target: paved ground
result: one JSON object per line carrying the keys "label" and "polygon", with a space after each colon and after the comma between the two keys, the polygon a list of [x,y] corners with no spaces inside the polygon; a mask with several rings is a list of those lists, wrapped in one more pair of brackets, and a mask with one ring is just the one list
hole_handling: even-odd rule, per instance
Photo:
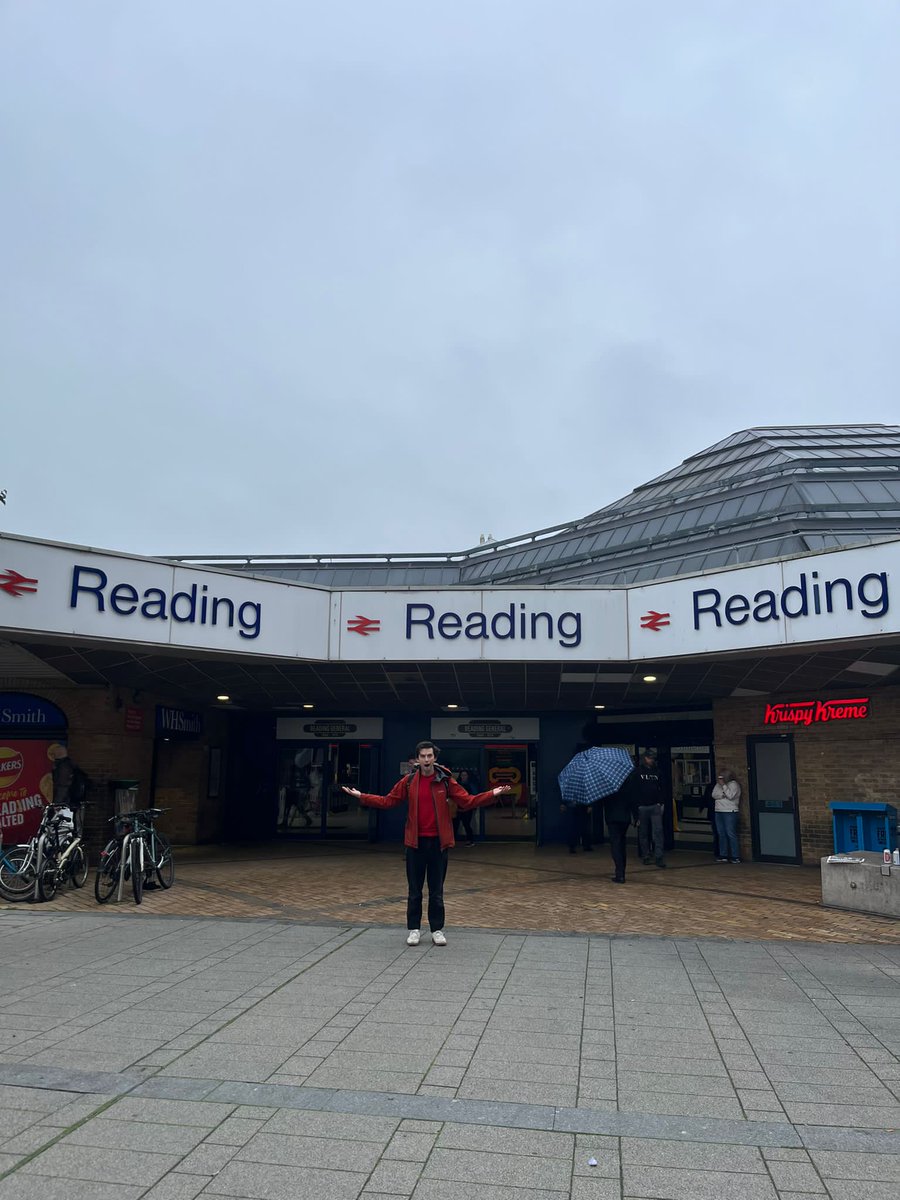
{"label": "paved ground", "polygon": [[[632,863],[625,888],[610,883],[611,865],[606,848],[574,856],[555,846],[538,850],[524,843],[485,843],[453,851],[447,881],[448,925],[522,931],[685,935],[896,944],[899,938],[897,921],[822,908],[818,869],[744,863],[739,866],[714,864],[709,854],[681,852],[671,855],[667,871]],[[333,843],[322,846],[301,844],[177,851],[178,884],[169,893],[148,893],[139,911],[130,900],[109,910],[141,919],[148,914],[235,917],[285,917],[302,921],[405,925],[405,879],[401,848]],[[50,907],[59,911],[98,911],[91,888],[61,895]]]}
{"label": "paved ground", "polygon": [[235,920],[152,916],[149,907],[134,921],[100,910],[70,913],[19,907],[0,916],[0,1200],[190,1200],[195,1196],[327,1200],[411,1196],[418,1200],[606,1200],[645,1196],[675,1200],[769,1200],[830,1195],[835,1200],[895,1200],[900,1183],[900,947],[453,931],[448,948],[407,948],[398,929],[265,919]]}

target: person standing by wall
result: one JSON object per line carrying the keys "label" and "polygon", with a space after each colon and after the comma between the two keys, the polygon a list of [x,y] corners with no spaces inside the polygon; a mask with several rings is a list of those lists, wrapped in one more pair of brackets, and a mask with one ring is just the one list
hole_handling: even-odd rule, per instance
{"label": "person standing by wall", "polygon": [[433,944],[441,947],[447,944],[444,928],[445,916],[443,889],[447,866],[447,850],[455,845],[449,804],[451,800],[463,811],[492,803],[499,796],[512,791],[508,784],[472,796],[454,780],[450,771],[436,763],[437,749],[431,741],[421,741],[416,746],[416,768],[411,774],[403,776],[386,796],[362,793],[358,789],[344,786],[343,790],[358,799],[361,805],[385,809],[409,803],[404,835],[408,889],[407,916],[407,945],[416,946],[420,943],[424,884],[428,884],[428,920]]}
{"label": "person standing by wall", "polygon": [[[451,800],[451,812],[453,816],[453,824],[454,838],[458,840],[460,836],[460,826],[464,828],[466,840],[465,844],[470,847],[475,845],[475,836],[472,823],[473,819],[473,814],[471,810],[462,810]],[[475,786],[468,769],[464,768],[458,772],[457,783],[470,795],[475,794]]]}
{"label": "person standing by wall", "polygon": [[723,768],[718,774],[716,784],[712,792],[715,805],[715,815],[718,839],[719,862],[741,863],[738,833],[738,825],[741,795],[741,788],[732,771]]}

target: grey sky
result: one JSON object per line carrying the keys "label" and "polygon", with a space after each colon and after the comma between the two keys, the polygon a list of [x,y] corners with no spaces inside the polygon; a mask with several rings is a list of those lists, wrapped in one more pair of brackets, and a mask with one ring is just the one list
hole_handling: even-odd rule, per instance
{"label": "grey sky", "polygon": [[0,402],[4,416],[3,530],[138,552],[206,553],[456,549],[584,515],[737,429],[753,425],[899,420],[898,130],[900,7],[887,0],[679,0],[320,0],[0,0]]}

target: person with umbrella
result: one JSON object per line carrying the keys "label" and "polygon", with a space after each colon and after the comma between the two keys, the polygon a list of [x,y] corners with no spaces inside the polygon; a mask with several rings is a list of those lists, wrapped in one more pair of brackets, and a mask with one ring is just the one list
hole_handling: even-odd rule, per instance
{"label": "person with umbrella", "polygon": [[589,806],[598,800],[603,802],[615,872],[612,882],[625,883],[625,876],[627,831],[630,823],[637,820],[637,802],[639,794],[639,780],[630,755],[623,749],[616,747],[591,747],[576,754],[558,776],[564,806]]}

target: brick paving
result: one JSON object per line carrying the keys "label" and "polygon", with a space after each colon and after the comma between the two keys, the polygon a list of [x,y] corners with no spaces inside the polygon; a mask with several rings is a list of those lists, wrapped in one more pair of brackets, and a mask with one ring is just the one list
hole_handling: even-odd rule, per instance
{"label": "brick paving", "polygon": [[[707,854],[674,852],[665,871],[630,861],[627,885],[613,886],[607,848],[573,856],[557,846],[538,849],[523,843],[484,843],[452,850],[446,889],[448,927],[595,934],[603,933],[893,944],[900,940],[897,921],[822,907],[818,869],[760,864],[715,864]],[[280,843],[273,846],[176,848],[177,880],[171,891],[149,890],[140,909],[129,898],[100,910],[94,899],[91,880],[82,892],[63,892],[45,909],[64,912],[101,911],[138,918],[153,915],[247,918],[276,917],[304,922],[345,922],[397,926],[405,925],[405,879],[401,847],[350,843]]]}

